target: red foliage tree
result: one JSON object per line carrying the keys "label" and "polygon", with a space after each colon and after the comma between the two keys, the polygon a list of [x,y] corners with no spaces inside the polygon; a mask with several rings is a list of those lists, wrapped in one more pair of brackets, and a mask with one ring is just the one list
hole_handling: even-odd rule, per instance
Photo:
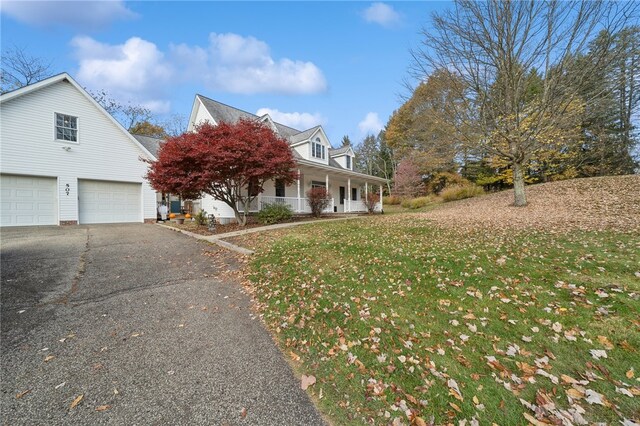
{"label": "red foliage tree", "polygon": [[309,206],[314,217],[320,217],[324,209],[328,207],[331,201],[329,192],[324,188],[320,187],[316,187],[311,189],[306,192],[307,202]]}
{"label": "red foliage tree", "polygon": [[157,161],[151,162],[147,177],[154,189],[165,192],[179,194],[184,198],[198,198],[207,193],[232,208],[238,223],[244,226],[249,206],[259,193],[263,192],[265,182],[275,179],[281,179],[287,184],[291,184],[297,178],[296,164],[287,142],[262,123],[250,120],[241,120],[233,124],[223,123],[216,126],[206,123],[198,127],[196,131],[168,139],[159,150]]}
{"label": "red foliage tree", "polygon": [[394,194],[400,196],[413,198],[420,194],[424,188],[421,175],[415,162],[408,158],[404,158],[399,164],[394,179]]}

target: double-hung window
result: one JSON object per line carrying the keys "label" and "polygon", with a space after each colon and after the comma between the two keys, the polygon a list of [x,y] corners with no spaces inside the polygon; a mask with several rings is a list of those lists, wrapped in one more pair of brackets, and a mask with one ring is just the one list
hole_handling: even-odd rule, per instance
{"label": "double-hung window", "polygon": [[321,143],[319,139],[316,139],[316,141],[312,142],[312,157],[320,159],[325,159],[326,154],[326,150],[325,146]]}
{"label": "double-hung window", "polygon": [[55,115],[56,122],[55,129],[55,139],[61,141],[78,142],[78,124],[77,122],[78,118],[73,116],[57,113]]}
{"label": "double-hung window", "polygon": [[351,165],[351,156],[347,155],[346,158],[346,168],[350,170],[351,170],[352,166]]}

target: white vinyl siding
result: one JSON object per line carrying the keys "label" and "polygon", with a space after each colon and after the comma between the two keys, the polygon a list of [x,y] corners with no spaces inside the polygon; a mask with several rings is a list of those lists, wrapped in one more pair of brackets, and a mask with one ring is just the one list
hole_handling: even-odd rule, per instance
{"label": "white vinyl siding", "polygon": [[[69,82],[61,81],[54,84],[4,102],[1,107],[1,131],[2,155],[0,159],[0,169],[7,174],[28,174],[42,176],[54,176],[58,178],[57,195],[58,199],[59,221],[78,221],[78,179],[85,179],[127,182],[136,182],[142,185],[142,200],[143,218],[156,219],[156,195],[144,178],[148,165],[140,160],[145,154],[126,133]],[[78,118],[80,130],[79,143],[54,143],[55,112]],[[65,191],[68,183],[69,193]]]}
{"label": "white vinyl siding", "polygon": [[56,179],[48,177],[9,175],[0,175],[1,226],[57,225],[57,208]]}
{"label": "white vinyl siding", "polygon": [[141,212],[141,203],[140,199],[141,191],[141,184],[131,183],[85,180],[78,181],[79,214],[79,223],[83,224],[96,223],[109,223],[138,222],[142,221]]}

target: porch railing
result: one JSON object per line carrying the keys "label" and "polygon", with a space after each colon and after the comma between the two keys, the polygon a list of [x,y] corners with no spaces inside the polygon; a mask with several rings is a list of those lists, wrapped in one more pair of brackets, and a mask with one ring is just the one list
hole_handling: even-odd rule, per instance
{"label": "porch railing", "polygon": [[[368,211],[364,201],[360,200],[352,200],[344,199],[345,212],[366,212]],[[381,210],[381,206],[380,202],[377,202],[374,207],[374,211],[378,212]]]}
{"label": "porch railing", "polygon": [[[249,212],[257,212],[269,204],[281,204],[288,205],[294,213],[312,213],[307,201],[307,198],[287,197],[261,196],[252,201],[250,205]],[[327,208],[322,211],[325,213],[334,213],[335,200],[332,198]],[[243,206],[239,206],[241,212]]]}

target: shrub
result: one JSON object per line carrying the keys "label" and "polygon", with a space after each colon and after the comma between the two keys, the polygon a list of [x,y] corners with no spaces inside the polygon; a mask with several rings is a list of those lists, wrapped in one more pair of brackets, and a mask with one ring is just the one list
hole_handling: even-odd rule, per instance
{"label": "shrub", "polygon": [[207,226],[208,224],[207,214],[205,210],[201,210],[193,217],[196,224],[196,225],[201,226]]}
{"label": "shrub", "polygon": [[314,217],[320,217],[324,209],[328,207],[330,202],[329,192],[324,188],[320,187],[315,187],[306,192],[307,202],[311,210]]}
{"label": "shrub", "polygon": [[403,208],[416,209],[424,207],[433,202],[435,202],[433,198],[429,196],[421,197],[410,199],[403,200],[401,204]]}
{"label": "shrub", "polygon": [[427,189],[429,193],[439,194],[447,188],[455,186],[462,187],[471,185],[470,181],[466,179],[458,174],[449,172],[441,172],[434,175],[429,181],[427,185]]}
{"label": "shrub", "polygon": [[402,198],[396,195],[392,195],[384,197],[383,198],[383,204],[386,205],[400,205],[402,201]]}
{"label": "shrub", "polygon": [[477,196],[484,194],[483,188],[479,186],[470,184],[471,185],[457,186],[449,187],[442,191],[440,195],[445,202],[453,201],[458,200],[469,198]]}
{"label": "shrub", "polygon": [[363,200],[364,205],[367,209],[368,213],[373,213],[375,209],[376,204],[379,202],[379,195],[375,193],[371,192],[369,192]]}
{"label": "shrub", "polygon": [[293,212],[290,206],[286,204],[280,203],[272,203],[263,205],[257,216],[259,221],[263,224],[272,224],[292,219]]}

